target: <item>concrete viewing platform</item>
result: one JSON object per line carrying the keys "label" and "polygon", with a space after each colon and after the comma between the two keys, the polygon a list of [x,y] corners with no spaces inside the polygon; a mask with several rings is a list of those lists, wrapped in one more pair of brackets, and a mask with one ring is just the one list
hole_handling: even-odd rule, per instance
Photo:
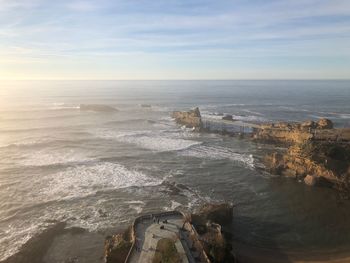
{"label": "concrete viewing platform", "polygon": [[182,263],[206,262],[210,262],[201,245],[198,239],[197,233],[190,223],[187,222],[185,217],[182,213],[175,211],[170,212],[167,212],[142,216],[138,217],[135,221],[133,227],[134,240],[133,245],[125,262],[139,263],[152,263],[156,252],[158,241],[162,239],[169,239],[174,241],[175,247]]}

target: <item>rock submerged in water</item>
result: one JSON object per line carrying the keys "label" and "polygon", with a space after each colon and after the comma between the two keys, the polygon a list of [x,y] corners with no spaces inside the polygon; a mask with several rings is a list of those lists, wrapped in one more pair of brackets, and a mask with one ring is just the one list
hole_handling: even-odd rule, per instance
{"label": "rock submerged in water", "polygon": [[85,111],[105,112],[118,112],[118,109],[117,109],[113,107],[108,105],[98,104],[81,104],[80,106],[80,110]]}

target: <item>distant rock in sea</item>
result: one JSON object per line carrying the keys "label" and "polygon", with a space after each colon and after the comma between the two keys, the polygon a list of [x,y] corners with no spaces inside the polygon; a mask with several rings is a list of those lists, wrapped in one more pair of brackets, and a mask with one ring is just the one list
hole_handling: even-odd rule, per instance
{"label": "distant rock in sea", "polygon": [[117,109],[113,107],[108,105],[98,104],[81,104],[80,106],[80,110],[85,111],[105,112],[118,112],[118,109]]}

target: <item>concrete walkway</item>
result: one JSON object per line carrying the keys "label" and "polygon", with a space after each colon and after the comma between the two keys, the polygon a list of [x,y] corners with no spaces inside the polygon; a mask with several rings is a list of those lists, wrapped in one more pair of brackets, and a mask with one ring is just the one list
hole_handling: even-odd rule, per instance
{"label": "concrete walkway", "polygon": [[[195,262],[191,254],[191,252],[185,239],[181,238],[184,234],[183,234],[181,229],[183,225],[184,221],[183,217],[180,215],[170,215],[168,216],[163,216],[158,219],[160,220],[159,224],[150,219],[145,219],[136,225],[136,244],[135,248],[132,252],[129,262],[135,263],[139,262],[146,263],[152,263],[156,250],[157,244],[159,240],[165,238],[174,240],[177,251],[181,258],[183,263],[190,263]],[[137,247],[140,249],[142,247],[141,251],[137,251]],[[166,219],[168,223],[163,223]],[[161,226],[164,226],[164,229],[161,229]]]}

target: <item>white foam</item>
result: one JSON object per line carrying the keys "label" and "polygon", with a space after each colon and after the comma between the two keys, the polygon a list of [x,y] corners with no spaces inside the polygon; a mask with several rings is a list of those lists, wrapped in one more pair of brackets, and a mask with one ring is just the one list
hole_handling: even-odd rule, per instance
{"label": "white foam", "polygon": [[209,146],[199,145],[201,146],[191,148],[191,149],[182,152],[181,154],[187,156],[195,157],[200,158],[204,158],[217,160],[224,159],[228,159],[242,164],[249,168],[254,168],[254,159],[252,155],[251,154],[241,153],[234,152],[234,151],[230,149],[225,147],[215,146],[216,147]]}
{"label": "white foam", "polygon": [[53,150],[44,149],[42,150],[34,151],[23,155],[23,158],[18,162],[22,165],[27,166],[43,166],[61,164],[73,163],[80,162],[84,162],[94,160],[88,157],[82,153],[72,149],[67,150],[51,151]]}
{"label": "white foam", "polygon": [[1,233],[0,238],[0,261],[4,260],[10,256],[18,252],[21,246],[25,244],[31,237],[38,233],[40,229],[37,223],[35,222],[28,224],[28,222],[17,222],[10,224],[0,232]]}
{"label": "white foam", "polygon": [[94,134],[99,137],[107,139],[113,139],[125,143],[133,144],[145,149],[147,149],[158,152],[175,151],[183,150],[192,147],[192,146],[201,144],[201,142],[180,138],[174,133],[165,133],[153,131],[137,131],[121,132],[117,132],[109,130],[103,130],[105,131],[100,131]]}
{"label": "white foam", "polygon": [[47,138],[43,137],[45,138],[24,138],[21,140],[19,140],[7,143],[7,144],[0,145],[0,148],[3,148],[13,146],[29,146],[33,145],[46,143],[52,141],[52,138]]}
{"label": "white foam", "polygon": [[51,110],[63,110],[76,109],[80,109],[80,106],[76,105],[71,105],[63,103],[54,103],[49,106],[50,111]]}
{"label": "white foam", "polygon": [[55,200],[82,197],[94,194],[98,191],[104,190],[125,188],[133,186],[154,186],[159,184],[163,181],[140,172],[135,170],[130,170],[119,164],[104,162],[92,165],[82,165],[64,170],[56,174],[51,175],[41,179],[35,187],[35,189],[41,189],[34,193],[37,198],[43,197],[48,200]]}
{"label": "white foam", "polygon": [[[229,113],[223,113],[223,115],[227,115],[228,114],[233,116],[231,117],[235,120],[250,122],[264,122],[269,120],[263,117],[262,117],[260,113],[258,114],[257,112],[256,114],[260,115],[260,116],[252,115],[242,116],[244,115],[236,115]],[[203,114],[202,112],[202,118],[210,120],[210,119],[215,120],[222,120],[222,118],[223,116],[211,114]],[[251,113],[253,113],[252,111]]]}
{"label": "white foam", "polygon": [[171,210],[174,210],[179,207],[183,205],[182,204],[173,200],[171,200],[171,208],[170,206]]}

